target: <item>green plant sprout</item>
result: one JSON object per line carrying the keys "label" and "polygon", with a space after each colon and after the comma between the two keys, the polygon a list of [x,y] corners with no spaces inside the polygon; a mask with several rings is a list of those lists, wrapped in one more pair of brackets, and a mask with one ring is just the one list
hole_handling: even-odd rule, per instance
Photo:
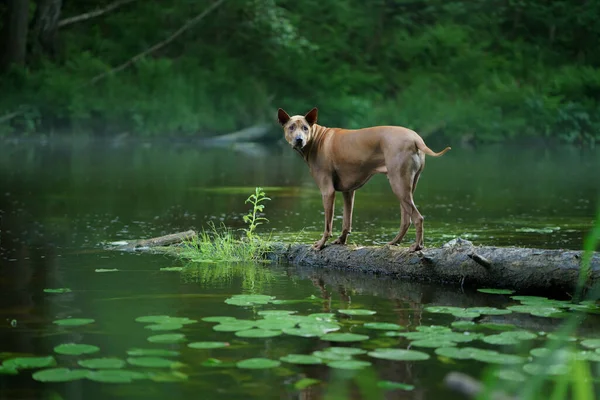
{"label": "green plant sprout", "polygon": [[249,203],[252,205],[252,209],[245,215],[243,217],[244,222],[248,224],[248,228],[244,230],[249,240],[255,238],[254,233],[255,229],[264,222],[268,222],[268,219],[264,217],[258,215],[258,213],[263,213],[265,205],[260,203],[262,203],[267,200],[271,200],[265,193],[261,187],[255,187],[255,193],[251,195],[245,200],[245,204]]}

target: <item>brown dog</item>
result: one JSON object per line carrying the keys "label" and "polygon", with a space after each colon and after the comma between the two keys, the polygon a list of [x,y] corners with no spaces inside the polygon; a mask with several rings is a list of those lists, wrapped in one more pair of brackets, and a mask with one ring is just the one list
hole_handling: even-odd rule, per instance
{"label": "brown dog", "polygon": [[290,117],[281,107],[278,111],[278,120],[283,127],[286,140],[296,150],[300,153],[309,166],[312,175],[321,192],[325,215],[325,228],[322,238],[316,242],[313,247],[318,250],[322,249],[332,232],[335,192],[342,192],[344,200],[342,233],[333,244],[345,244],[351,227],[355,191],[361,187],[376,173],[383,173],[387,175],[393,191],[400,201],[401,213],[400,231],[389,244],[397,244],[405,235],[412,220],[416,229],[416,241],[410,247],[410,251],[416,251],[423,248],[423,218],[414,204],[413,195],[420,175],[425,165],[425,154],[432,156],[441,156],[451,148],[449,146],[437,154],[426,146],[422,138],[413,131],[402,127],[382,126],[353,130],[326,127],[316,124],[318,111],[315,107],[304,116],[297,115]]}

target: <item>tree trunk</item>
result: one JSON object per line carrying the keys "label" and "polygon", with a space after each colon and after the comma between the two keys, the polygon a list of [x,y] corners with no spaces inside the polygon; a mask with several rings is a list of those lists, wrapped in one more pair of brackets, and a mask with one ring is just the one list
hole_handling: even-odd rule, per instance
{"label": "tree trunk", "polygon": [[31,51],[34,56],[47,55],[54,57],[57,55],[57,32],[62,6],[62,0],[40,0],[37,7],[32,25],[31,44]]}
{"label": "tree trunk", "polygon": [[26,49],[28,29],[29,7],[29,0],[6,0],[6,12],[3,24],[3,28],[0,34],[0,69],[5,70],[12,64],[20,65],[24,64],[26,55]]}

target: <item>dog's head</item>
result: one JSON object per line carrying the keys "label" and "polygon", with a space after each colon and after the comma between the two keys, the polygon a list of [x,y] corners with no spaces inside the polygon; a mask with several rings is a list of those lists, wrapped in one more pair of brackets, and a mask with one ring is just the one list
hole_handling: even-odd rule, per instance
{"label": "dog's head", "polygon": [[296,149],[300,150],[311,140],[312,128],[317,121],[318,109],[315,107],[303,116],[300,115],[290,116],[281,108],[278,109],[278,120],[283,128],[286,141]]}

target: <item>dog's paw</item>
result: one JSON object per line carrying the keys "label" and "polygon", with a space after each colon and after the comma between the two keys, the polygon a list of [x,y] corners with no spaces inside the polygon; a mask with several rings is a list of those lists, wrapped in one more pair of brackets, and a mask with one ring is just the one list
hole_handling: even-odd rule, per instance
{"label": "dog's paw", "polygon": [[315,242],[312,247],[313,250],[318,250],[316,251],[322,250],[325,246],[325,242],[320,240],[320,241]]}
{"label": "dog's paw", "polygon": [[346,240],[345,238],[343,239],[340,237],[338,238],[331,243],[333,244],[344,245],[346,244]]}
{"label": "dog's paw", "polygon": [[419,244],[415,243],[413,243],[409,248],[409,252],[415,252],[423,249],[423,246]]}

